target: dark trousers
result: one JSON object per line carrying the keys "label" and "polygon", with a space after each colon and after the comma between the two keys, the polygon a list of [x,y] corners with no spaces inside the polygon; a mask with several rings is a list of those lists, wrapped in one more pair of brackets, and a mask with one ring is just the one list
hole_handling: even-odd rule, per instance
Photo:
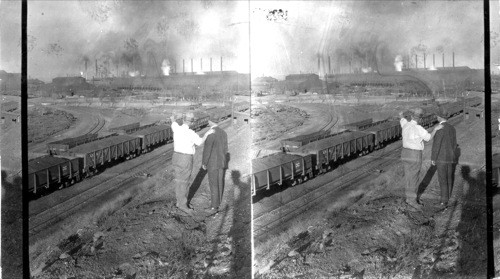
{"label": "dark trousers", "polygon": [[172,161],[176,199],[177,200],[176,205],[182,207],[187,206],[187,200],[192,173],[193,161],[193,155],[190,155],[174,152],[172,157]]}
{"label": "dark trousers", "polygon": [[447,203],[449,199],[451,196],[453,185],[453,164],[449,163],[444,163],[436,162],[436,166],[438,175],[438,179],[440,187],[440,202],[443,203]]}
{"label": "dark trousers", "polygon": [[405,192],[406,202],[412,204],[416,203],[416,199],[417,195],[419,179],[421,169],[422,161],[422,151],[403,148],[401,155],[401,159],[403,164],[404,170],[405,184]]}
{"label": "dark trousers", "polygon": [[208,176],[209,184],[211,192],[211,207],[213,208],[217,208],[219,207],[222,200],[223,193],[224,187],[224,170],[222,169],[216,169],[212,170],[208,170]]}

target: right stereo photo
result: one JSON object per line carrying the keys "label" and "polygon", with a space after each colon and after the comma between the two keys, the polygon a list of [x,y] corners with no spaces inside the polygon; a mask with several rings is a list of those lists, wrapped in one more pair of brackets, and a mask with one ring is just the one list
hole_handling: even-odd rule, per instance
{"label": "right stereo photo", "polygon": [[[253,274],[255,278],[485,278],[487,273],[486,185],[485,137],[485,70],[492,71],[492,153],[500,153],[500,98],[498,94],[500,83],[499,29],[499,2],[491,2],[491,69],[485,69],[483,1],[327,1],[269,2],[251,1],[250,6],[252,165],[251,175],[253,240]],[[499,236],[494,234],[495,255],[500,251]],[[500,167],[500,159],[494,159],[493,166]],[[500,207],[494,195],[494,209]],[[495,211],[494,220],[500,218]]]}

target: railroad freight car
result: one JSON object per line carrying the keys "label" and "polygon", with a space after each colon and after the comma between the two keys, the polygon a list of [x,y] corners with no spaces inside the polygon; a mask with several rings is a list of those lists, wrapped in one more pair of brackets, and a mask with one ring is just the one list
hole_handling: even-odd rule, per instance
{"label": "railroad freight car", "polygon": [[170,142],[173,138],[173,133],[170,125],[156,125],[158,126],[153,126],[142,129],[130,134],[130,136],[134,137],[138,137],[140,140],[140,146],[142,153],[148,152],[154,147],[160,144]]}
{"label": "railroad freight car", "polygon": [[77,146],[68,150],[66,155],[82,158],[82,172],[87,176],[91,176],[101,167],[118,160],[123,159],[130,159],[141,153],[140,138],[138,137],[134,137],[127,135],[118,135]]}
{"label": "railroad freight car", "polygon": [[365,119],[360,121],[349,123],[343,125],[343,128],[346,129],[350,130],[355,131],[363,130],[371,126],[372,126],[373,120],[372,118],[368,118],[370,119]]}
{"label": "railroad freight car", "polygon": [[460,114],[464,109],[464,103],[462,102],[449,102],[447,103],[439,104],[438,106],[440,110],[442,110],[445,114],[446,118],[449,118],[456,115]]}
{"label": "railroad freight car", "polygon": [[206,110],[207,115],[208,113],[209,119],[209,120],[217,123],[222,121],[228,118],[230,118],[231,114],[231,109],[228,107],[218,107],[214,108],[211,108]]}
{"label": "railroad freight car", "polygon": [[97,139],[98,135],[94,133],[95,134],[90,134],[84,135],[77,137],[71,138],[67,138],[62,140],[51,142],[47,144],[47,153],[50,155],[56,155],[64,153],[71,148],[75,147],[75,146],[79,145],[93,141]]}
{"label": "railroad freight car", "polygon": [[311,155],[304,156],[282,153],[276,153],[261,158],[253,159],[252,162],[252,170],[251,181],[252,195],[255,195],[256,192],[261,189],[265,189],[269,190],[273,185],[278,185],[291,184],[292,186],[307,180],[313,176],[312,159]]}
{"label": "railroad freight car", "polygon": [[250,109],[250,103],[248,102],[240,102],[238,103],[234,103],[233,106],[234,111],[238,112],[242,112],[247,110]]}
{"label": "railroad freight car", "polygon": [[482,98],[480,97],[469,97],[464,99],[465,105],[467,107],[476,107],[482,105]]}
{"label": "railroad freight car", "polygon": [[437,118],[435,114],[433,113],[426,113],[420,118],[420,122],[419,123],[422,127],[427,128],[431,127],[432,126],[436,123],[437,123]]}
{"label": "railroad freight car", "polygon": [[132,130],[136,129],[140,127],[140,122],[136,122],[134,123],[128,124],[115,127],[107,129],[111,132],[115,131],[118,132],[118,131],[127,133],[131,130]]}
{"label": "railroad freight car", "polygon": [[81,163],[79,158],[66,158],[50,156],[47,155],[28,161],[28,191],[33,194],[37,194],[43,189],[56,188],[60,188],[74,183],[80,181],[81,176]]}
{"label": "railroad freight car", "polygon": [[311,142],[326,138],[327,137],[331,135],[331,131],[320,131],[309,134],[300,135],[295,137],[284,139],[280,141],[281,143],[282,149],[286,151],[296,150],[298,148]]}
{"label": "railroad freight car", "polygon": [[[139,126],[129,127],[120,129],[118,128],[113,129],[113,133],[114,132],[117,134],[123,135],[127,134],[131,134],[137,131],[151,127],[155,126],[157,124],[153,123],[151,124],[150,124]],[[169,122],[168,120],[167,124]]]}
{"label": "railroad freight car", "polygon": [[392,142],[401,138],[402,132],[401,124],[399,120],[392,120],[368,128],[363,132],[372,133],[374,136],[374,149],[379,149]]}
{"label": "railroad freight car", "polygon": [[322,173],[332,169],[337,162],[358,155],[362,155],[367,153],[374,149],[374,135],[371,133],[356,131],[351,131],[310,143],[298,149],[293,153],[304,154],[311,154],[313,157],[313,164],[314,170],[318,173]]}
{"label": "railroad freight car", "polygon": [[198,131],[207,126],[208,126],[208,121],[210,117],[207,114],[199,112],[195,112],[195,117],[192,124],[188,126],[190,127],[189,128],[195,131]]}

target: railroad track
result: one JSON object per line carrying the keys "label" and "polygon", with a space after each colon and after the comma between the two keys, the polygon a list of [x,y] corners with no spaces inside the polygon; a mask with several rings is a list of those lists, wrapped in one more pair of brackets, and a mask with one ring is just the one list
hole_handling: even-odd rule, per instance
{"label": "railroad track", "polygon": [[337,124],[339,120],[335,113],[333,111],[333,107],[330,111],[329,109],[329,122],[323,126],[320,130],[327,131],[331,130]]}
{"label": "railroad track", "polygon": [[[325,203],[325,202],[334,199],[336,193],[366,180],[381,170],[389,167],[398,163],[402,147],[401,140],[386,147],[393,148],[389,150],[383,149],[370,154],[377,156],[374,159],[349,169],[350,162],[340,165],[334,171],[341,173],[332,180],[331,180],[302,195],[298,195],[285,202],[282,202],[280,206],[265,212],[254,212],[253,219],[253,231],[255,240],[260,241],[267,238],[268,234],[277,230],[288,222],[307,211]],[[462,119],[461,115],[450,118],[448,122],[456,126]],[[314,181],[324,175],[320,175],[305,183],[314,183]]]}
{"label": "railroad track", "polygon": [[102,174],[95,178],[99,179],[98,183],[78,194],[70,197],[48,208],[44,209],[29,216],[29,232],[30,236],[37,234],[46,228],[76,212],[88,203],[100,196],[102,196],[137,178],[142,173],[148,172],[155,166],[166,166],[166,163],[171,160],[174,149],[170,148],[166,151],[156,155],[152,158],[148,158],[144,163],[134,165],[128,168],[118,175],[114,175],[105,177]]}
{"label": "railroad track", "polygon": [[387,152],[382,156],[368,162],[360,166],[350,169],[344,165],[340,165],[335,171],[339,171],[341,175],[335,178],[335,182],[336,187],[332,187],[331,183],[326,183],[307,193],[296,197],[279,207],[266,212],[255,215],[253,220],[254,226],[253,232],[256,240],[262,240],[267,234],[303,213],[327,200],[331,199],[333,195],[337,192],[347,188],[370,177],[380,169],[386,168],[397,163],[400,155],[401,145],[393,150]]}
{"label": "railroad track", "polygon": [[106,123],[106,120],[102,117],[100,115],[96,117],[97,122],[94,124],[90,130],[83,134],[84,135],[92,134],[100,132],[103,128]]}

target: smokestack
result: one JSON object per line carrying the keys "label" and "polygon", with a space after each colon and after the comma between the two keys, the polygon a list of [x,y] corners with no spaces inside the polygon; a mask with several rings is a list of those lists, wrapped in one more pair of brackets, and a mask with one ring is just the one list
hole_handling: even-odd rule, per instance
{"label": "smokestack", "polygon": [[418,66],[418,55],[415,55],[415,59],[416,63],[415,61],[416,65],[415,64],[417,70]]}
{"label": "smokestack", "polygon": [[193,73],[193,60],[191,57],[191,73]]}
{"label": "smokestack", "polygon": [[349,73],[352,73],[351,68],[351,59],[349,62]]}
{"label": "smokestack", "polygon": [[185,72],[185,61],[183,58],[183,75]]}
{"label": "smokestack", "polygon": [[426,55],[424,52],[423,56],[424,54],[424,61],[423,59],[424,69],[426,69]]}
{"label": "smokestack", "polygon": [[87,62],[89,61],[85,60],[85,79],[87,79]]}
{"label": "smokestack", "polygon": [[455,56],[454,52],[452,54],[452,58],[453,59],[452,62],[453,60],[452,64],[454,68],[455,66]]}
{"label": "smokestack", "polygon": [[212,72],[212,58],[210,58],[210,72]]}
{"label": "smokestack", "polygon": [[330,56],[328,56],[328,73],[331,74],[331,63]]}
{"label": "smokestack", "polygon": [[442,66],[444,69],[445,65],[445,55],[443,51],[442,58]]}
{"label": "smokestack", "polygon": [[203,72],[202,66],[203,66],[202,58],[200,58],[200,72]]}
{"label": "smokestack", "polygon": [[320,57],[318,53],[318,65],[317,63],[318,69],[318,73],[320,73]]}
{"label": "smokestack", "polygon": [[435,54],[433,54],[433,68],[435,68]]}
{"label": "smokestack", "polygon": [[98,74],[98,71],[97,58],[95,61],[96,73],[96,78]]}

